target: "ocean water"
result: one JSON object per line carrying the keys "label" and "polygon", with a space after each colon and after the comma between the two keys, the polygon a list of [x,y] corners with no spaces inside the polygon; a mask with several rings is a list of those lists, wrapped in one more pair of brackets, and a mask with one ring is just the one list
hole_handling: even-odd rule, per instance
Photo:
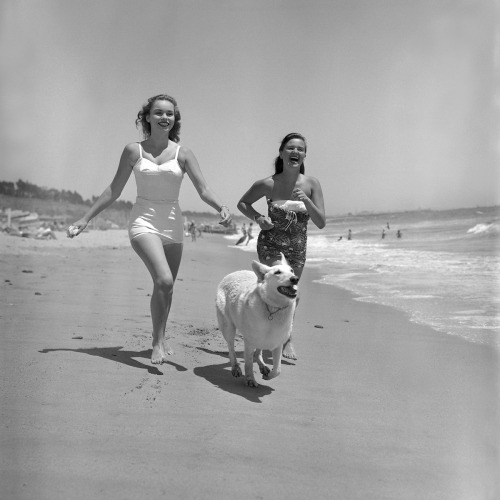
{"label": "ocean water", "polygon": [[[309,222],[308,235],[307,267],[315,267],[321,274],[320,283],[342,287],[354,293],[357,300],[382,304],[404,311],[412,321],[429,326],[438,332],[458,336],[468,341],[486,344],[496,348],[500,347],[500,207],[486,207],[436,211],[431,210],[398,213],[350,215],[328,218],[326,227],[321,231]],[[241,250],[256,253],[256,238],[247,247],[234,247]],[[350,228],[351,240],[347,239]],[[398,229],[401,237],[397,237]]]}

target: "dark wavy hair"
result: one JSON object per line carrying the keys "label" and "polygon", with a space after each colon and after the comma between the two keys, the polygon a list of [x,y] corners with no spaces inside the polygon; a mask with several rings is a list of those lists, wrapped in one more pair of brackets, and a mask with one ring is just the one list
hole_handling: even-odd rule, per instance
{"label": "dark wavy hair", "polygon": [[149,114],[154,103],[158,100],[165,100],[171,102],[174,106],[174,115],[175,123],[169,133],[169,138],[175,142],[178,142],[180,137],[181,119],[181,115],[176,100],[172,97],[166,94],[160,94],[149,98],[137,115],[136,123],[136,127],[141,126],[145,140],[151,136],[151,125],[146,118]]}
{"label": "dark wavy hair", "polygon": [[[293,139],[300,139],[304,142],[305,146],[305,150],[307,151],[307,143],[305,137],[299,133],[294,132],[286,135],[283,139],[279,148],[279,152],[281,153],[285,147],[288,142]],[[283,170],[283,162],[282,158],[278,155],[275,160],[274,165],[275,163],[275,174],[280,174]],[[303,162],[300,168],[300,173],[303,174],[305,173],[305,166]]]}

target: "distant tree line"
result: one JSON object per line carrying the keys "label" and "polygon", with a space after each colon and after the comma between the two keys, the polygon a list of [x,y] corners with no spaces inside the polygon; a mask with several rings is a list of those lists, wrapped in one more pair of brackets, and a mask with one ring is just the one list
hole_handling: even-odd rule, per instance
{"label": "distant tree line", "polygon": [[[75,204],[91,206],[97,200],[98,196],[92,196],[92,199],[84,200],[80,194],[75,191],[63,190],[59,190],[51,188],[40,187],[34,184],[19,179],[17,182],[0,181],[0,194],[22,198],[34,198],[65,202]],[[133,204],[127,201],[119,200],[113,204],[113,208],[120,210],[130,210]]]}

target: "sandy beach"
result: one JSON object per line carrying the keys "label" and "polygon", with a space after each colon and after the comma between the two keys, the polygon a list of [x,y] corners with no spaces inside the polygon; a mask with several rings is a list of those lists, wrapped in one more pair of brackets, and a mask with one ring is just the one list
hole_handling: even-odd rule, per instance
{"label": "sandy beach", "polygon": [[316,270],[307,267],[300,284],[302,297],[295,321],[295,343],[299,360],[284,361],[281,376],[252,389],[230,375],[226,344],[216,326],[214,302],[217,283],[229,272],[250,267],[253,255],[230,247],[221,235],[205,235],[194,244],[187,237],[168,327],[175,353],[165,365],[151,366],[149,299],[151,284],[147,271],[129,245],[125,231],[89,232],[71,241],[58,232],[58,240],[46,241],[0,235],[1,315],[1,497],[7,499],[125,499],[148,498],[203,499],[381,499],[492,500],[500,498],[498,475],[499,425],[498,356],[492,347],[470,343],[410,322],[404,314],[387,307],[360,302],[341,288],[316,283]]}

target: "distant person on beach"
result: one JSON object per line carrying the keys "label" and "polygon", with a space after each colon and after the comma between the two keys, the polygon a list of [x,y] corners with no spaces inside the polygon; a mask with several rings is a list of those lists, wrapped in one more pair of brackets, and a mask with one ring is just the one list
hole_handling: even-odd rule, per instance
{"label": "distant person on beach", "polygon": [[247,238],[247,231],[245,223],[243,223],[241,230],[242,231],[242,235],[235,244],[235,245],[239,245],[243,243]]}
{"label": "distant person on beach", "polygon": [[188,232],[190,233],[192,242],[196,242],[196,225],[194,221],[191,221],[189,225]]}
{"label": "distant person on beach", "polygon": [[7,227],[5,230],[8,234],[12,236],[24,237],[27,235],[21,229],[21,227],[17,228],[13,227]]}
{"label": "distant person on beach", "polygon": [[385,234],[385,229],[382,229],[382,231],[381,238],[384,239],[385,239],[386,233]]}
{"label": "distant person on beach", "polygon": [[352,239],[352,233],[350,228],[348,231],[348,234],[347,239],[350,240]]}
{"label": "distant person on beach", "polygon": [[189,176],[201,199],[221,214],[220,225],[229,226],[231,218],[228,208],[222,204],[207,184],[194,154],[189,148],[178,144],[181,116],[175,99],[164,93],[150,98],[138,113],[136,124],[141,126],[144,136],[144,141],[130,143],[124,148],[114,179],[84,216],[69,227],[68,236],[74,238],[86,228],[90,220],[114,202],[120,195],[133,170],[136,179],[137,189],[137,199],[132,209],[129,224],[129,236],[132,247],[145,264],[152,277],[154,287],[151,298],[152,338],[152,364],[161,364],[172,351],[165,337],[165,331],[172,300],[173,289],[182,257],[184,232],[183,223],[184,219],[177,199],[185,172]]}
{"label": "distant person on beach", "polygon": [[42,223],[40,227],[37,231],[35,235],[36,240],[37,239],[57,239],[57,238],[51,226],[47,224],[43,223]]}
{"label": "distant person on beach", "polygon": [[[284,254],[296,275],[300,278],[306,261],[307,227],[310,218],[318,228],[322,229],[326,223],[323,195],[320,183],[316,178],[305,175],[304,160],[306,156],[307,146],[304,136],[297,133],[289,133],[281,142],[278,155],[275,159],[275,171],[274,175],[256,181],[239,201],[238,208],[244,215],[258,224],[261,230],[257,242],[257,251],[260,262],[270,266],[280,260],[280,251]],[[283,354],[284,358],[297,359],[291,336],[284,346]],[[256,211],[252,205],[264,196],[267,200],[268,214],[264,215]]]}
{"label": "distant person on beach", "polygon": [[402,238],[402,234],[401,230],[398,229],[396,234],[398,239]]}
{"label": "distant person on beach", "polygon": [[246,245],[248,245],[249,241],[253,239],[254,238],[253,233],[253,223],[250,223],[248,229],[247,234],[247,238]]}

